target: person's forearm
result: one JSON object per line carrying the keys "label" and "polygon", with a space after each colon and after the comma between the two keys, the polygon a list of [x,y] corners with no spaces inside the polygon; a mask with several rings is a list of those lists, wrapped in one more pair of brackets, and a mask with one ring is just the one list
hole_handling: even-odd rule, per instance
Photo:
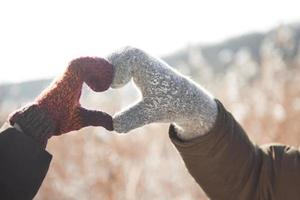
{"label": "person's forearm", "polygon": [[39,145],[33,138],[28,135],[23,133],[12,127],[7,126],[0,131],[0,160],[1,164],[0,169],[0,199],[32,199],[35,195],[40,187],[47,173],[51,160],[52,156]]}
{"label": "person's forearm", "polygon": [[[262,154],[256,145],[251,142],[242,128],[230,113],[226,111],[226,110],[220,102],[218,104],[218,114],[214,125],[208,133],[200,137],[186,141],[181,139],[174,126],[171,126],[169,134],[172,141],[180,153],[184,161],[187,168],[190,173],[201,187],[211,199],[257,199],[257,184],[260,178],[266,178],[265,169],[262,170]],[[258,176],[262,173],[262,177]]]}

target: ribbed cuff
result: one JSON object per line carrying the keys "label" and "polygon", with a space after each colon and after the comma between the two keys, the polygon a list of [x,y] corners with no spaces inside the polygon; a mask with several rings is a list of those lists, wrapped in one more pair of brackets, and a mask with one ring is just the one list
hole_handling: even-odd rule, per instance
{"label": "ribbed cuff", "polygon": [[177,129],[174,124],[171,124],[169,128],[169,136],[172,142],[181,154],[188,155],[197,155],[206,156],[210,153],[212,148],[219,147],[216,144],[222,140],[226,134],[228,127],[225,125],[230,126],[227,124],[231,123],[232,117],[230,113],[228,113],[223,105],[218,99],[215,100],[218,106],[218,114],[215,122],[213,126],[210,131],[203,135],[190,140],[185,140],[181,138],[178,134]]}
{"label": "ribbed cuff", "polygon": [[56,125],[53,119],[48,115],[46,111],[41,108],[37,105],[33,104],[33,105],[26,106],[15,112],[9,117],[9,121],[11,125],[17,124],[21,128],[24,133],[25,134],[30,136],[44,148],[46,147],[48,139],[52,136],[55,130]]}

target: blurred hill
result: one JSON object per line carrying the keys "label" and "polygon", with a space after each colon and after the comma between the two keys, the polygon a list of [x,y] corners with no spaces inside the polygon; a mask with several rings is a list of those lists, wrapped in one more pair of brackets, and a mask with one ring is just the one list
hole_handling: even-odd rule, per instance
{"label": "blurred hill", "polygon": [[[170,65],[178,69],[185,74],[191,76],[197,80],[200,80],[202,71],[201,67],[209,68],[214,74],[222,74],[227,71],[230,66],[234,65],[237,58],[246,57],[259,66],[261,63],[261,53],[263,48],[270,46],[280,52],[285,62],[293,62],[299,52],[300,32],[300,24],[292,24],[288,25],[282,25],[266,33],[251,33],[229,39],[219,43],[206,45],[201,44],[188,46],[185,48],[163,58]],[[51,81],[50,79],[48,80],[37,80],[14,84],[4,84],[0,85],[0,104],[7,106],[10,108],[15,104],[19,105],[22,103],[30,101],[42,91]]]}
{"label": "blurred hill", "polygon": [[281,25],[265,33],[251,33],[231,38],[219,43],[213,44],[204,45],[200,44],[196,45],[191,45],[171,55],[164,57],[164,59],[172,66],[178,66],[185,63],[190,63],[191,57],[196,54],[208,65],[216,72],[222,72],[226,71],[229,66],[233,63],[235,57],[238,53],[242,51],[247,52],[252,59],[259,64],[261,64],[261,52],[264,47],[268,45],[271,45],[279,51],[283,56],[285,61],[292,61],[297,55],[299,50],[300,34],[300,23],[296,23],[292,24],[286,25]]}
{"label": "blurred hill", "polygon": [[6,84],[0,85],[0,110],[11,110],[24,104],[30,101],[35,97],[49,84],[51,80],[34,80],[36,81],[31,81],[13,84]]}
{"label": "blurred hill", "polygon": [[32,96],[35,96],[39,94],[40,90],[48,85],[51,81],[49,78],[49,80],[45,79],[47,80],[38,80],[25,82],[13,84],[6,84],[0,85],[0,96],[3,97],[4,97],[4,99],[11,100],[20,99],[18,98],[27,99],[32,98]]}

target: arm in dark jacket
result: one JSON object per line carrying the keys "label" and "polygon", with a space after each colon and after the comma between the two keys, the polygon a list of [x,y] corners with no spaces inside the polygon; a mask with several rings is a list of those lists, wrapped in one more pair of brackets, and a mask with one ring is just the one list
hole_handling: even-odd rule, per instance
{"label": "arm in dark jacket", "polygon": [[36,194],[43,181],[48,170],[49,166],[52,156],[47,152],[30,137],[20,132],[14,128],[9,128],[0,133],[0,199],[32,199]]}
{"label": "arm in dark jacket", "polygon": [[225,109],[221,103],[217,101],[218,105],[218,116],[215,124],[212,130],[206,135],[188,141],[184,141],[179,138],[173,126],[170,127],[169,135],[172,141],[182,157],[189,172],[211,199],[231,200],[282,199],[299,199],[300,193],[299,187],[300,185],[300,155],[299,150],[287,146],[279,145],[265,145],[260,147],[251,142],[239,123],[235,121],[234,117]]}

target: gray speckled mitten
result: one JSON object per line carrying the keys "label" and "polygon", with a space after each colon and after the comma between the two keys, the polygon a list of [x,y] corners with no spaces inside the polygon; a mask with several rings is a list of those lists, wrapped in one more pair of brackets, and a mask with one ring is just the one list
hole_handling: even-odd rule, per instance
{"label": "gray speckled mitten", "polygon": [[190,139],[208,132],[214,124],[217,114],[217,105],[212,96],[201,87],[194,82],[176,71],[164,62],[151,56],[145,52],[135,48],[127,47],[111,54],[107,59],[113,64],[114,72],[113,81],[111,85],[112,88],[122,87],[132,79],[142,94],[142,99],[134,105],[116,114],[113,120],[114,130],[120,133],[125,133],[131,130],[153,122],[161,122],[170,123],[174,122],[179,136],[183,139]]}

